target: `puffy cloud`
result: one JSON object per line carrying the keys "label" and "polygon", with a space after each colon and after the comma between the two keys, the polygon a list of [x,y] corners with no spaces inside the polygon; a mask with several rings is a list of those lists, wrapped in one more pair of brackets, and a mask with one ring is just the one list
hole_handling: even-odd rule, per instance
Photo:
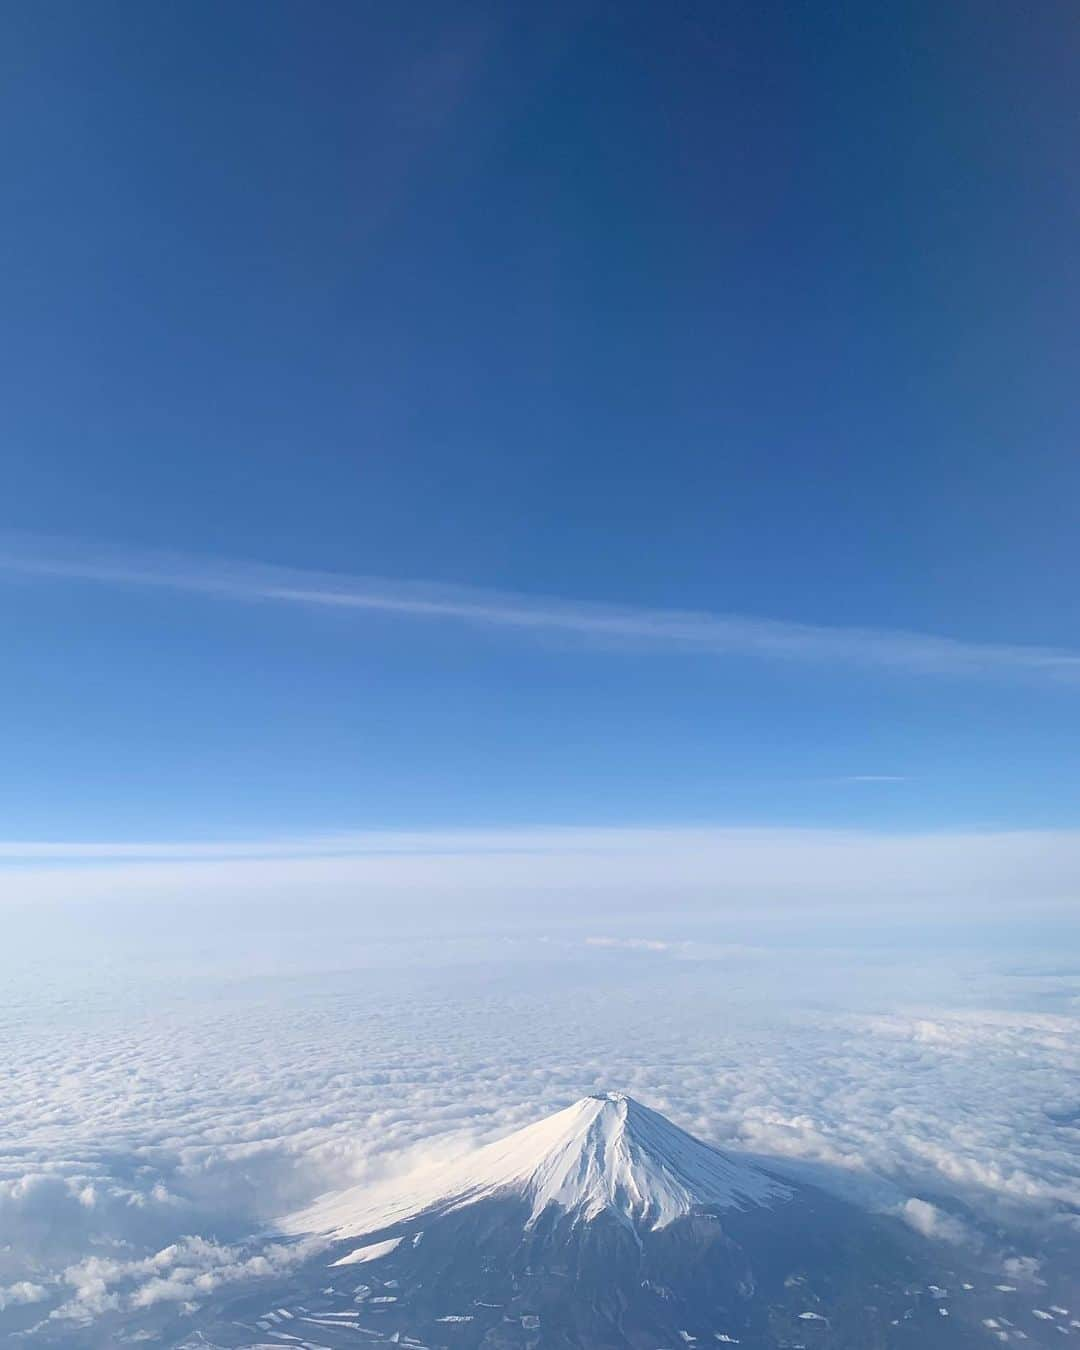
{"label": "puffy cloud", "polygon": [[916,1231],[927,1237],[955,1244],[961,1244],[971,1240],[970,1229],[962,1222],[931,1203],[916,1197],[910,1197],[901,1208],[901,1215],[906,1223]]}
{"label": "puffy cloud", "polygon": [[48,1296],[48,1291],[41,1285],[26,1280],[22,1280],[5,1287],[0,1286],[0,1311],[11,1306],[33,1304],[41,1301]]}
{"label": "puffy cloud", "polygon": [[197,1236],[188,1236],[142,1259],[89,1257],[65,1269],[61,1278],[73,1291],[70,1297],[49,1315],[54,1320],[88,1321],[104,1312],[122,1308],[143,1309],[165,1301],[195,1307],[200,1299],[226,1284],[278,1274],[311,1256],[319,1244],[312,1242],[289,1244],[271,1243],[253,1251],[242,1246],[225,1245]]}
{"label": "puffy cloud", "polygon": [[1040,1274],[1042,1263],[1038,1258],[1031,1256],[1013,1256],[1005,1259],[1002,1264],[1003,1273],[1011,1279],[1023,1284],[1032,1285],[1039,1285],[1043,1283]]}

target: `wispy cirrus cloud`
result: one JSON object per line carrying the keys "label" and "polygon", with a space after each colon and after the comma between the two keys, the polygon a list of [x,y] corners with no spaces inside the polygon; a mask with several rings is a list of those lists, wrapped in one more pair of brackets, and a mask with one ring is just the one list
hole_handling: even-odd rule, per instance
{"label": "wispy cirrus cloud", "polygon": [[557,634],[584,642],[673,650],[722,657],[751,657],[784,661],[869,667],[932,676],[1080,678],[1080,652],[1045,646],[975,642],[900,630],[820,625],[751,616],[665,608],[614,606],[481,588],[340,574],[184,554],[111,548],[26,533],[0,533],[0,572],[9,576],[155,588],[238,601],[324,607],[510,630],[522,634]]}

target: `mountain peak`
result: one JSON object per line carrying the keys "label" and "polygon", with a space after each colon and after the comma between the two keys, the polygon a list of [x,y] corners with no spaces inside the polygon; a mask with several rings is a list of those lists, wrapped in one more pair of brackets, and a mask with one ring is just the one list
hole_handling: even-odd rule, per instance
{"label": "mountain peak", "polygon": [[443,1166],[425,1168],[395,1184],[353,1190],[325,1197],[286,1224],[291,1231],[332,1233],[336,1238],[361,1236],[429,1212],[449,1212],[488,1198],[517,1195],[530,1204],[529,1226],[551,1205],[586,1223],[608,1212],[633,1225],[656,1230],[699,1208],[745,1208],[787,1198],[788,1189],[754,1166],[732,1158],[684,1131],[660,1114],[621,1091],[598,1092]]}
{"label": "mountain peak", "polygon": [[590,1095],[503,1142],[520,1146],[536,1144],[542,1149],[527,1172],[526,1183],[533,1202],[533,1221],[551,1203],[587,1221],[608,1210],[645,1227],[660,1228],[699,1207],[741,1207],[776,1197],[784,1190],[758,1169],[734,1160],[679,1128],[670,1120],[621,1091],[605,1091]]}

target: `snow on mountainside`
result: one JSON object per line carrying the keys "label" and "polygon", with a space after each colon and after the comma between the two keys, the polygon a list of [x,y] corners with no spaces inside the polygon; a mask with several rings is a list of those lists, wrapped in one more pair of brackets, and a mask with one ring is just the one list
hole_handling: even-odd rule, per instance
{"label": "snow on mountainside", "polygon": [[761,1170],[728,1157],[621,1092],[588,1096],[564,1109],[447,1165],[421,1170],[399,1182],[376,1187],[360,1186],[326,1196],[283,1222],[286,1232],[324,1234],[339,1238],[362,1236],[429,1212],[446,1213],[488,1198],[514,1193],[531,1203],[530,1227],[551,1204],[585,1222],[609,1212],[636,1226],[656,1231],[700,1207],[741,1209],[789,1199],[791,1191]]}

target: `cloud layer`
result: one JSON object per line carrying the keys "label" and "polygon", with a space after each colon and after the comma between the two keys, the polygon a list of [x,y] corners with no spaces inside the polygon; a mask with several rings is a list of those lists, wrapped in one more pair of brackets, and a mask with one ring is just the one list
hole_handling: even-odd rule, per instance
{"label": "cloud layer", "polygon": [[[499,956],[456,954],[453,964],[421,966],[417,950],[402,950],[396,963],[362,970],[342,969],[338,930],[329,926],[319,978],[244,976],[244,933],[155,932],[152,940],[186,945],[187,972],[148,982],[102,969],[59,981],[59,995],[30,977],[10,979],[0,1012],[8,1080],[0,1171],[0,1285],[10,1306],[2,1316],[79,1318],[162,1300],[193,1304],[219,1284],[290,1258],[277,1247],[251,1243],[249,1234],[328,1188],[389,1175],[516,1127],[593,1089],[622,1086],[701,1136],[775,1160],[902,1217],[919,1232],[949,1241],[976,1240],[982,1222],[1016,1231],[1009,1257],[1029,1257],[1038,1236],[1073,1241],[1080,1208],[1080,1151],[1077,1147],[1080,971],[938,953],[723,943],[722,931],[698,942],[643,932],[635,939],[504,942]],[[228,941],[235,965],[228,977],[206,976],[201,953]]]}
{"label": "cloud layer", "polygon": [[31,904],[54,900],[180,902],[194,896],[204,903],[231,901],[286,903],[317,899],[350,903],[383,931],[422,922],[454,926],[474,921],[524,923],[579,920],[586,896],[589,911],[637,917],[678,907],[689,914],[823,916],[854,912],[880,920],[908,912],[939,916],[1072,912],[1080,886],[1080,831],[987,831],[893,834],[854,831],[768,828],[641,828],[633,829],[555,829],[328,834],[305,838],[177,843],[0,841],[0,901]]}

